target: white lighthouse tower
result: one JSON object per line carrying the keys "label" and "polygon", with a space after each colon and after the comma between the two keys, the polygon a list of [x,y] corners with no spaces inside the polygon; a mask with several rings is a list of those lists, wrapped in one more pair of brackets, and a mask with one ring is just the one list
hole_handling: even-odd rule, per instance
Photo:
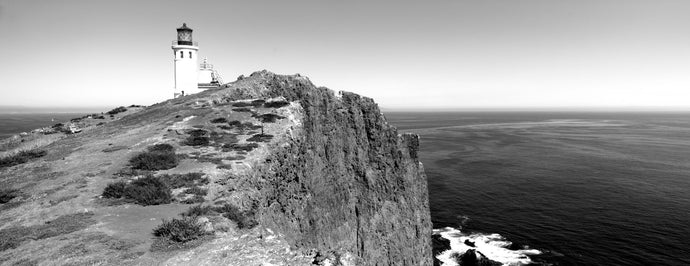
{"label": "white lighthouse tower", "polygon": [[183,23],[182,27],[177,28],[177,40],[173,41],[172,48],[174,52],[174,69],[175,81],[174,98],[199,92],[198,83],[198,72],[199,68],[198,61],[198,42],[193,42],[192,35],[192,29],[187,27],[186,23]]}

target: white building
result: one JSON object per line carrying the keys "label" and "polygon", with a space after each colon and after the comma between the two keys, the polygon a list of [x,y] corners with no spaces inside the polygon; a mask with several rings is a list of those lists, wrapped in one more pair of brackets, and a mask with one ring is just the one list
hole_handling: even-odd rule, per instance
{"label": "white building", "polygon": [[193,29],[187,27],[186,23],[183,23],[182,27],[177,28],[177,40],[172,42],[172,47],[174,54],[174,77],[175,81],[174,98],[181,96],[197,93],[210,88],[218,88],[222,82],[217,72],[213,69],[212,65],[208,64],[205,58],[200,70],[198,59],[198,43],[193,41],[192,36]]}

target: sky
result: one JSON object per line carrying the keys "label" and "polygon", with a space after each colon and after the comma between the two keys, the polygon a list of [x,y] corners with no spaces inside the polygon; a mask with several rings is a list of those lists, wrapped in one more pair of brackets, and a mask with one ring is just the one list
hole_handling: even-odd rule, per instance
{"label": "sky", "polygon": [[375,99],[383,109],[538,108],[690,108],[690,1],[531,0],[423,1],[349,1],[335,0],[303,1],[210,1],[0,0],[0,106],[63,107],[110,107],[134,104],[151,104],[171,98],[173,91],[173,55],[170,43],[176,38],[176,29],[184,22],[195,31],[193,37],[199,44],[199,56],[208,58],[226,82],[262,69],[281,74],[303,74],[318,86],[358,93]]}

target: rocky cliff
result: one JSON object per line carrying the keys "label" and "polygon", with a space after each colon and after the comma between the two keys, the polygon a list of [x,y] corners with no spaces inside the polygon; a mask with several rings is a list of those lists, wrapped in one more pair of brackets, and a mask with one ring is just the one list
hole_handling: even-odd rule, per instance
{"label": "rocky cliff", "polygon": [[[285,76],[261,70],[221,88],[168,101],[145,108],[134,108],[101,121],[90,118],[80,121],[83,132],[63,135],[29,136],[26,141],[4,144],[6,157],[32,143],[31,150],[48,151],[48,155],[21,164],[0,168],[0,179],[17,194],[0,208],[0,218],[4,222],[0,234],[18,238],[11,232],[45,227],[55,219],[72,219],[76,212],[82,226],[68,230],[61,236],[17,240],[0,248],[0,259],[10,264],[26,259],[39,262],[60,257],[57,264],[82,263],[100,259],[107,264],[148,264],[153,262],[166,264],[299,265],[305,264],[380,265],[432,265],[431,230],[426,177],[417,157],[418,136],[409,134],[399,135],[394,127],[389,125],[372,99],[345,92],[337,94],[326,88],[314,86],[307,78],[298,75]],[[219,212],[223,206],[234,206],[252,222],[229,215],[200,214],[200,220],[211,237],[200,238],[197,244],[160,252],[150,231],[160,224],[160,218],[173,218],[191,202],[199,203]],[[193,172],[206,177],[208,183],[195,183],[204,193],[193,197],[183,188],[171,190],[172,203],[147,205],[104,199],[103,189],[116,179],[132,186],[145,176],[159,179],[170,186],[172,177],[186,175]],[[137,170],[132,158],[164,143],[176,152],[179,162],[169,168]],[[62,253],[74,245],[74,240],[98,242],[104,247],[65,257]],[[25,256],[47,245],[57,246],[39,256]],[[111,241],[120,241],[125,248],[111,249]],[[28,178],[32,174],[51,178]]]}

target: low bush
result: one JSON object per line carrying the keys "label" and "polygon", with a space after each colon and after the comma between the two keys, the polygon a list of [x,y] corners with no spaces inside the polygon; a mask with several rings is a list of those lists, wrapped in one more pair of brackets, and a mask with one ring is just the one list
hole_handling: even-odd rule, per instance
{"label": "low bush", "polygon": [[[254,125],[254,124],[250,122],[246,122],[242,123],[241,121],[235,120],[233,121],[228,122],[228,125],[235,128],[243,130],[248,130],[261,128],[261,126],[259,125]],[[221,127],[221,128],[226,129],[232,129],[230,128],[225,128]]]}
{"label": "low bush", "polygon": [[248,152],[260,146],[256,143],[250,143],[242,144],[234,143],[232,144],[224,144],[222,147],[224,151],[228,151],[232,150],[239,151],[244,151]]}
{"label": "low bush", "polygon": [[209,190],[201,188],[197,186],[192,186],[194,187],[187,188],[184,192],[184,193],[194,195],[202,196],[206,196]]}
{"label": "low bush", "polygon": [[32,159],[41,157],[45,156],[48,152],[41,150],[31,150],[27,151],[22,151],[15,154],[0,159],[0,168],[9,167],[25,163]]}
{"label": "low bush", "polygon": [[196,129],[188,131],[189,136],[186,140],[184,144],[190,146],[205,146],[209,144],[210,140],[208,136],[208,131],[200,129]]}
{"label": "low bush", "polygon": [[154,205],[167,204],[172,201],[172,194],[170,189],[165,182],[156,177],[150,175],[133,181],[130,185],[126,187],[125,197],[133,200],[139,204],[144,205]]}
{"label": "low bush", "polygon": [[15,189],[0,189],[0,204],[4,204],[19,196],[20,195],[20,191]]}
{"label": "low bush", "polygon": [[102,193],[103,198],[121,198],[125,196],[128,183],[124,181],[116,181],[118,182],[108,184]]}
{"label": "low bush", "polygon": [[251,137],[247,139],[247,141],[252,142],[268,142],[273,139],[273,135],[267,134],[256,134]]}
{"label": "low bush", "polygon": [[280,108],[289,105],[289,102],[282,100],[278,100],[274,101],[265,102],[264,107],[271,108]]}
{"label": "low bush", "polygon": [[172,194],[171,190],[166,183],[159,178],[149,175],[148,176],[135,180],[129,184],[123,181],[120,181],[107,185],[102,194],[103,197],[108,198],[122,198],[133,201],[138,204],[146,206],[147,205],[153,205],[166,204],[172,202]]}
{"label": "low bush", "polygon": [[259,100],[255,100],[250,102],[236,102],[232,104],[232,106],[237,107],[248,107],[250,106],[255,107],[259,107],[263,105],[265,101],[260,99]]}
{"label": "low bush", "polygon": [[247,228],[252,228],[259,223],[254,219],[254,212],[244,212],[239,210],[236,206],[229,204],[225,204],[221,206],[216,206],[213,210],[218,213],[220,213],[225,217],[231,220],[235,221],[240,229]]}
{"label": "low bush", "polygon": [[216,118],[209,121],[212,123],[226,123],[228,122],[226,118],[220,117],[221,118]]}
{"label": "low bush", "polygon": [[165,170],[173,168],[177,165],[179,161],[178,157],[174,154],[174,147],[168,144],[158,144],[148,148],[146,152],[141,153],[130,159],[130,163],[133,169],[148,170]]}
{"label": "low bush", "polygon": [[203,177],[204,173],[188,173],[184,174],[169,174],[161,175],[159,178],[165,182],[173,189],[184,187],[189,187],[208,184],[210,182],[208,178]]}
{"label": "low bush", "polygon": [[186,204],[192,204],[203,203],[205,202],[205,198],[203,196],[195,195],[191,198],[189,198],[181,201],[181,203]]}
{"label": "low bush", "polygon": [[190,207],[188,210],[183,213],[180,214],[183,216],[189,216],[193,217],[200,216],[204,216],[209,214],[214,213],[213,207],[208,205],[197,205]]}
{"label": "low bush", "polygon": [[106,114],[111,115],[113,115],[127,111],[127,110],[124,106],[120,106],[120,107],[115,108],[107,112],[106,113]]}
{"label": "low bush", "polygon": [[257,119],[264,123],[271,123],[275,122],[279,119],[284,119],[285,117],[276,114],[268,113],[267,114],[263,114],[255,116]]}
{"label": "low bush", "polygon": [[153,234],[158,237],[163,237],[171,240],[177,242],[186,242],[197,239],[205,235],[202,224],[198,222],[196,217],[189,216],[185,216],[180,219],[174,218],[170,220],[164,220],[158,227],[154,229]]}
{"label": "low bush", "polygon": [[240,107],[242,108],[233,108],[232,110],[236,112],[248,112],[253,113],[253,110],[249,109],[251,108],[244,107]]}

